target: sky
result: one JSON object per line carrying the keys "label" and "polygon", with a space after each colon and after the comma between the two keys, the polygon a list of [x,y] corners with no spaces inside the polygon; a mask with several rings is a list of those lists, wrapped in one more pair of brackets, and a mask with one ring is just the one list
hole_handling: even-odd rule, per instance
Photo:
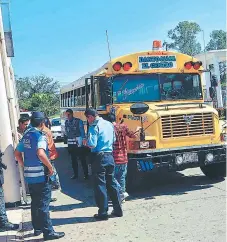
{"label": "sky", "polygon": [[[11,0],[10,10],[15,56],[12,60],[15,74],[20,77],[44,74],[57,80],[63,85],[71,82],[84,75],[97,69],[110,59],[109,58],[106,37],[106,30],[108,30],[111,54],[112,58],[135,52],[147,50],[151,50],[153,40],[167,40],[167,32],[178,24],[178,22],[187,20],[197,22],[204,31],[206,44],[209,40],[209,36],[212,30],[219,29],[226,30],[226,0],[200,0],[196,1],[180,0],[163,0],[159,1],[149,0],[137,1],[139,0],[114,0],[110,1],[96,0]],[[198,40],[202,42],[202,34],[199,34]]]}

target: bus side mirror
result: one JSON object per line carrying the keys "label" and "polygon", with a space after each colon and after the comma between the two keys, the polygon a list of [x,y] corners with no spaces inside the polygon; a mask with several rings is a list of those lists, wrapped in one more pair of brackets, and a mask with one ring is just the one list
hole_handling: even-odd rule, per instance
{"label": "bus side mirror", "polygon": [[214,99],[215,95],[214,88],[213,87],[209,87],[209,93],[211,98]]}
{"label": "bus side mirror", "polygon": [[143,114],[147,112],[149,108],[149,106],[147,104],[143,103],[136,103],[130,106],[130,111],[134,114],[138,115],[139,114]]}

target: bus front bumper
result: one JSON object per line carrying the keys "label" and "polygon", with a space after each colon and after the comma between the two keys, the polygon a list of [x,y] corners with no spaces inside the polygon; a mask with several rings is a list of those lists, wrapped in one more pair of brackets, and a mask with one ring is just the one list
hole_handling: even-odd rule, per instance
{"label": "bus front bumper", "polygon": [[147,153],[133,154],[129,154],[129,162],[131,160],[137,163],[137,167],[138,171],[144,172],[148,172],[153,170],[162,168],[174,171],[178,171],[183,170],[189,168],[204,166],[211,164],[217,163],[226,162],[226,145],[219,144],[211,145],[205,145],[197,146],[183,147],[175,149],[165,149],[155,150],[151,152]]}

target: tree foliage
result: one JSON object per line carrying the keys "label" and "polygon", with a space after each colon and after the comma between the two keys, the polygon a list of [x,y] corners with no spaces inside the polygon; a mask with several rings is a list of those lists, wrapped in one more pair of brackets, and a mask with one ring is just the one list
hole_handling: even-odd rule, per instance
{"label": "tree foliage", "polygon": [[40,76],[26,77],[20,78],[16,77],[16,84],[19,102],[20,109],[26,109],[30,111],[40,111],[45,112],[48,116],[57,113],[59,110],[59,86],[60,88],[59,82],[54,80],[53,78],[47,77],[44,75],[38,75]]}
{"label": "tree foliage", "polygon": [[197,34],[201,31],[200,26],[196,23],[195,22],[183,21],[184,22],[179,22],[177,26],[175,28],[168,31],[168,37],[174,42],[168,43],[165,40],[163,45],[167,47],[168,48],[176,49],[181,52],[188,55],[193,56],[201,52],[201,45],[197,40]]}
{"label": "tree foliage", "polygon": [[226,49],[226,35],[227,33],[225,31],[221,30],[213,30],[210,35],[210,39],[211,38],[206,47],[207,52],[208,51],[211,50],[215,50]]}

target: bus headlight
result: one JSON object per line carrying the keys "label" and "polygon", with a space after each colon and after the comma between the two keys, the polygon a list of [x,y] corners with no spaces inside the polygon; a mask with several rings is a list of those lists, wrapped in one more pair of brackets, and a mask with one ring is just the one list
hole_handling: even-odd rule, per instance
{"label": "bus headlight", "polygon": [[176,156],[176,157],[175,161],[177,165],[179,165],[183,163],[183,157],[180,155]]}
{"label": "bus headlight", "polygon": [[212,153],[208,153],[206,156],[206,160],[208,164],[209,163],[213,162],[214,158],[214,155]]}

